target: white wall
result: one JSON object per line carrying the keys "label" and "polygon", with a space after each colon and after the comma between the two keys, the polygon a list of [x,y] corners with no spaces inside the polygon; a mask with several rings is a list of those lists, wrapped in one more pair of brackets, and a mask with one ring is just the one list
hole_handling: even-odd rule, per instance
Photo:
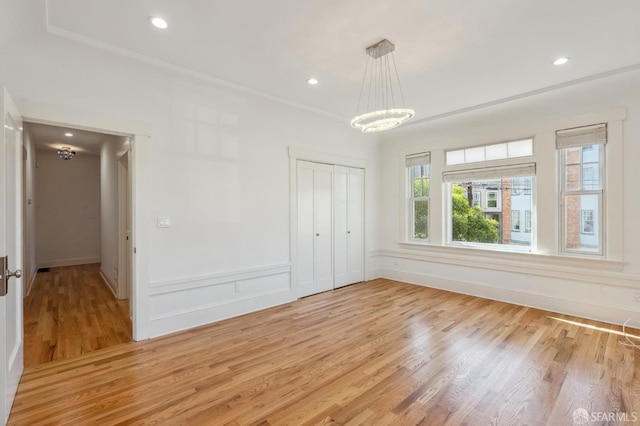
{"label": "white wall", "polygon": [[[618,323],[638,314],[640,304],[632,300],[634,291],[640,290],[640,228],[636,215],[640,208],[640,197],[634,196],[634,187],[640,176],[636,162],[640,155],[640,72],[637,70],[442,119],[412,125],[387,134],[382,143],[381,156],[386,159],[381,170],[382,186],[381,202],[382,210],[381,250],[379,254],[383,276],[423,285],[441,288]],[[444,162],[444,150],[515,139],[534,135],[534,160],[536,164],[536,213],[534,219],[539,254],[509,253],[446,247],[446,232],[443,206],[446,201],[441,179]],[[626,109],[626,120],[615,123],[609,128],[607,183],[607,201],[609,205],[607,234],[608,260],[569,258],[558,254],[558,188],[554,130],[575,126],[577,122],[619,115],[621,107]],[[406,153],[432,151],[431,246],[403,244],[404,234],[402,230],[404,174],[401,158]]]}
{"label": "white wall", "polygon": [[[78,111],[78,116],[93,114],[148,123],[150,140],[145,149],[135,152],[134,156],[143,155],[146,166],[136,182],[148,181],[145,208],[150,214],[143,218],[144,227],[135,231],[148,237],[148,250],[139,250],[136,255],[139,263],[144,257],[149,281],[137,283],[150,295],[139,303],[148,306],[148,315],[139,326],[146,330],[139,337],[158,335],[293,300],[290,278],[289,146],[363,159],[367,163],[366,222],[366,255],[378,248],[378,146],[376,139],[351,129],[347,120],[338,120],[249,91],[230,87],[205,78],[165,69],[48,34],[43,30],[44,10],[41,3],[12,0],[8,6],[13,16],[20,16],[26,25],[3,29],[1,40],[9,40],[0,49],[0,55],[13,60],[0,62],[0,73],[8,89],[26,115],[38,104],[57,105],[63,111]],[[170,216],[172,227],[163,229],[156,227],[157,216]],[[375,275],[375,264],[367,258],[368,276]],[[243,281],[242,292],[235,292],[235,281]],[[299,90],[309,90],[302,75]]]}
{"label": "white wall", "polygon": [[24,282],[25,293],[28,294],[30,290],[37,271],[36,252],[36,192],[35,183],[36,161],[36,149],[27,124],[25,124],[23,133],[26,156],[24,167],[24,187],[26,202],[24,209],[25,244],[26,254],[23,260]]}
{"label": "white wall", "polygon": [[100,164],[98,156],[79,153],[73,160],[61,160],[55,151],[39,149],[37,153],[36,184],[38,195],[36,206],[36,254],[38,267],[47,267],[96,263],[100,262]]}
{"label": "white wall", "polygon": [[120,136],[109,136],[101,143],[100,152],[100,169],[101,223],[101,273],[114,293],[117,294],[118,275],[117,271],[118,265],[118,154],[128,142],[128,138]]}

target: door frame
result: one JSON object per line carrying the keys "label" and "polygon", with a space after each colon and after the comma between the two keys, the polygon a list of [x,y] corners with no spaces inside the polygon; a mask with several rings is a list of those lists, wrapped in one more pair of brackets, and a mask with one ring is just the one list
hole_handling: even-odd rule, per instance
{"label": "door frame", "polygon": [[98,113],[88,112],[86,110],[30,101],[16,102],[25,122],[45,124],[122,136],[131,137],[131,148],[129,156],[129,167],[131,186],[129,197],[131,212],[131,244],[133,248],[131,255],[131,287],[130,301],[132,313],[132,333],[134,342],[149,338],[148,309],[149,286],[148,267],[149,240],[147,219],[150,215],[148,196],[149,192],[149,150],[151,127],[149,123]]}
{"label": "door frame", "polygon": [[[126,299],[130,297],[131,291],[131,253],[128,251],[130,235],[129,234],[131,221],[130,214],[130,208],[131,182],[129,178],[130,170],[129,152],[127,151],[117,159],[117,208],[117,230],[118,240],[117,247],[118,283],[116,291],[116,295],[118,299]],[[130,316],[133,317],[131,307],[130,305]]]}
{"label": "door frame", "polygon": [[366,226],[367,210],[366,206],[367,198],[366,194],[367,182],[367,172],[369,165],[366,159],[346,156],[294,147],[290,146],[288,151],[290,162],[290,239],[291,285],[292,295],[296,298],[300,298],[298,284],[298,258],[297,254],[298,248],[297,244],[298,236],[297,205],[297,164],[299,160],[331,165],[336,165],[355,168],[359,168],[364,170],[364,177],[363,198],[364,202],[363,215],[363,258],[364,278],[368,280],[367,267],[368,263],[367,258],[367,245],[366,230],[369,228]]}

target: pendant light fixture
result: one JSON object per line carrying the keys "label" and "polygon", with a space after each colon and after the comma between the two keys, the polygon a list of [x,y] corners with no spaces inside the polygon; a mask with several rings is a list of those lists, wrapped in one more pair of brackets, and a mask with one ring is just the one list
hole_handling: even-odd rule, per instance
{"label": "pendant light fixture", "polygon": [[71,149],[71,148],[67,146],[64,146],[56,152],[61,159],[65,160],[69,160],[74,158],[76,154],[76,152]]}
{"label": "pendant light fixture", "polygon": [[[403,94],[393,53],[395,45],[386,39],[384,39],[366,48],[367,60],[358,103],[357,115],[351,122],[351,126],[361,130],[366,133],[383,131],[397,127],[415,115],[414,110],[405,107]],[[366,90],[366,105],[363,103]],[[361,106],[366,109],[361,114]]]}

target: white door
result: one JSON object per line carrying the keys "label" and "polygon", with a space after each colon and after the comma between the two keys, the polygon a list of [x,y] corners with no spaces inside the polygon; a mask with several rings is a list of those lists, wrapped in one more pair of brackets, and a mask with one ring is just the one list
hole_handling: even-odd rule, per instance
{"label": "white door", "polygon": [[349,191],[349,168],[341,166],[336,166],[334,179],[335,185],[334,193],[335,211],[335,283],[336,287],[341,287],[349,283],[349,266],[348,262],[349,244],[349,199],[348,195]]}
{"label": "white door", "polygon": [[316,279],[318,292],[330,290],[334,289],[333,270],[333,166],[322,164],[316,164],[316,182],[315,186],[316,200],[315,206],[316,220],[316,231],[315,235],[316,255]]}
{"label": "white door", "polygon": [[23,368],[23,345],[22,282],[20,270],[22,259],[22,223],[21,186],[22,122],[21,117],[5,89],[0,86],[0,93],[2,97],[4,131],[0,139],[0,216],[0,258],[8,260],[1,262],[2,288],[0,299],[0,317],[2,321],[0,328],[0,391],[1,404],[0,413],[3,424],[7,421]]}
{"label": "white door", "polygon": [[349,241],[348,252],[348,284],[364,281],[364,169],[349,169],[348,228],[347,233]]}
{"label": "white door", "polygon": [[335,166],[335,284],[336,288],[362,281],[364,280],[364,259],[363,254],[364,232],[364,170],[339,166]]}
{"label": "white door", "polygon": [[315,277],[315,214],[314,210],[315,184],[315,168],[314,164],[298,160],[297,183],[297,268],[298,296],[303,297],[317,292]]}
{"label": "white door", "polygon": [[297,268],[298,298],[333,289],[333,167],[328,165],[314,163],[303,161],[298,161],[297,182]]}

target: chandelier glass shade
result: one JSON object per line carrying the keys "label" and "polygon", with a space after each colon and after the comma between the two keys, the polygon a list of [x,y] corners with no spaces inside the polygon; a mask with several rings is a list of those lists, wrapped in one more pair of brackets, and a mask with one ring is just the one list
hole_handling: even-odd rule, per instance
{"label": "chandelier glass shade", "polygon": [[[414,110],[405,107],[403,94],[393,53],[395,46],[385,39],[365,49],[368,57],[363,78],[357,111],[357,116],[351,120],[351,126],[361,130],[366,133],[383,131],[397,127],[415,115]],[[365,109],[362,113],[361,106]]]}
{"label": "chandelier glass shade", "polygon": [[75,151],[71,150],[71,148],[65,146],[58,150],[57,153],[60,158],[64,160],[69,160],[75,157],[76,153]]}

